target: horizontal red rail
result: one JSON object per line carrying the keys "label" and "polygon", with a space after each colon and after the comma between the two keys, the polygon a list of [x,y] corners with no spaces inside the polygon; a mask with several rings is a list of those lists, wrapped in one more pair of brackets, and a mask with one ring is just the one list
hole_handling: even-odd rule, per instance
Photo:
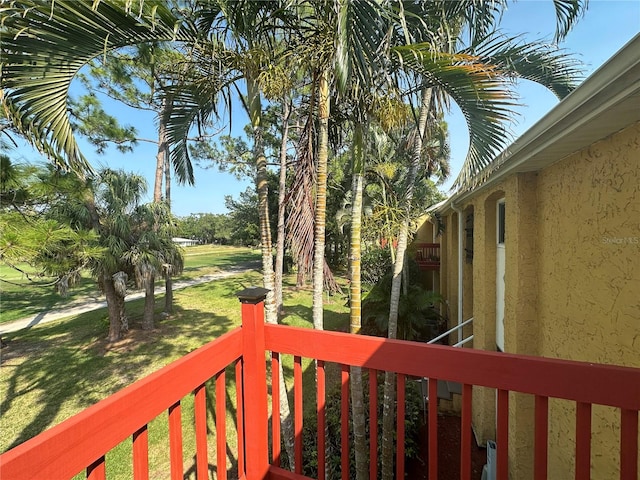
{"label": "horizontal red rail", "polygon": [[424,270],[431,270],[438,269],[440,265],[440,244],[436,243],[415,243],[415,259],[420,268]]}
{"label": "horizontal red rail", "polygon": [[394,372],[417,377],[432,377],[467,384],[610,406],[632,410],[640,410],[640,369],[517,355],[403,341],[335,332],[322,331],[277,325],[265,325],[265,341],[267,349],[276,352],[343,364]]}
{"label": "horizontal red rail", "polygon": [[70,478],[98,460],[107,452],[142,428],[151,421],[230,364],[240,358],[242,351],[241,329],[236,329],[92,406],[65,421],[3,454],[0,459],[2,477],[12,480],[54,478]]}
{"label": "horizontal red rail", "polygon": [[[1,478],[21,480],[31,478],[69,478],[86,468],[89,479],[105,479],[105,454],[130,436],[133,442],[133,467],[135,478],[147,478],[149,473],[147,424],[165,411],[170,410],[172,478],[183,478],[180,401],[195,390],[195,421],[198,476],[208,474],[205,382],[216,377],[216,418],[225,418],[224,388],[226,367],[235,363],[238,394],[238,477],[244,479],[308,479],[300,473],[302,469],[302,357],[316,359],[319,370],[317,389],[319,478],[323,478],[325,455],[325,402],[324,361],[342,365],[343,460],[342,477],[347,478],[349,470],[347,437],[349,365],[370,369],[371,477],[377,476],[376,372],[398,372],[397,436],[403,438],[405,376],[429,377],[428,398],[437,398],[437,378],[463,383],[462,454],[462,473],[468,477],[472,385],[498,389],[498,448],[497,466],[498,478],[508,478],[509,396],[510,391],[534,394],[536,399],[536,478],[546,476],[548,397],[578,401],[576,432],[576,472],[588,476],[590,451],[591,403],[621,408],[621,478],[636,478],[638,453],[638,412],[640,408],[640,369],[609,366],[490,352],[275,325],[263,325],[262,289],[248,289],[242,298],[243,326],[225,335],[42,434],[0,456]],[[278,444],[272,446],[273,465],[268,464],[268,435],[267,386],[265,351],[272,351],[273,379],[277,385],[281,353],[294,356],[295,396],[296,474],[279,468],[280,448],[278,402],[279,388],[273,388],[273,434]],[[437,477],[437,409],[429,409],[429,478]],[[226,478],[225,423],[221,421],[216,424],[219,478]],[[400,476],[403,472],[403,456],[400,448],[396,462]]]}

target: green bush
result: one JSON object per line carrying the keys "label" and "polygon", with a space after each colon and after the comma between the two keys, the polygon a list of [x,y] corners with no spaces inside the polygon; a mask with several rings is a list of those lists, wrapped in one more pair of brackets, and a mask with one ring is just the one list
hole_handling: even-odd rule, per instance
{"label": "green bush", "polygon": [[370,285],[374,285],[380,282],[385,275],[388,275],[392,270],[392,264],[390,252],[388,248],[372,247],[363,252],[361,260],[361,279],[363,283]]}
{"label": "green bush", "polygon": [[[341,393],[339,388],[327,394],[326,423],[327,427],[326,456],[328,478],[341,478]],[[405,437],[404,441],[405,455],[405,462],[419,457],[419,433],[423,420],[422,408],[423,402],[421,391],[417,383],[407,378],[405,402]],[[304,419],[306,423],[303,429],[303,474],[312,478],[318,478],[317,418]],[[378,378],[378,409],[377,413],[378,433],[378,471],[381,471],[381,457],[384,385],[384,373],[379,373]],[[349,414],[349,463],[350,467],[349,478],[355,478],[355,461],[354,440],[350,407]],[[363,382],[364,388],[366,437],[370,437],[369,424],[369,411],[368,374],[363,371]],[[367,452],[370,450],[367,444]]]}
{"label": "green bush", "polygon": [[[443,300],[440,294],[426,290],[414,280],[419,277],[419,270],[415,261],[408,261],[408,269],[409,287],[402,288],[398,312],[398,339],[427,342],[446,330],[446,318],[439,313],[438,306]],[[391,272],[383,277],[367,294],[362,303],[362,318],[363,332],[368,335],[381,336],[387,337],[392,280],[392,276]]]}

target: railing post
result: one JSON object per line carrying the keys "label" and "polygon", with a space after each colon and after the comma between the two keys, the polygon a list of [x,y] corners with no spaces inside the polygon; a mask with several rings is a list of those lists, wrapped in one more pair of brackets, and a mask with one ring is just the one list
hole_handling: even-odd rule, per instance
{"label": "railing post", "polygon": [[250,287],[236,294],[242,305],[243,355],[243,390],[245,399],[244,403],[245,449],[246,476],[247,480],[261,480],[267,478],[268,472],[268,429],[267,388],[264,329],[264,303],[268,290],[260,287]]}

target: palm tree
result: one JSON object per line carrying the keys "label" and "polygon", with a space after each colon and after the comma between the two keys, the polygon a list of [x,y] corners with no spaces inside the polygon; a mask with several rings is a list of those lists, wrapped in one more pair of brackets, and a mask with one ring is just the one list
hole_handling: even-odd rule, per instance
{"label": "palm tree", "polygon": [[[418,170],[434,93],[448,92],[464,112],[470,131],[470,150],[456,182],[457,186],[466,186],[489,164],[494,153],[504,146],[508,138],[501,123],[509,118],[510,94],[505,90],[497,91],[500,79],[519,78],[530,79],[548,87],[561,98],[570,92],[576,77],[575,64],[553,50],[538,44],[514,45],[515,41],[495,34],[496,14],[506,7],[506,1],[481,5],[462,1],[428,4],[420,17],[435,22],[435,28],[404,32],[407,36],[419,32],[437,32],[424,47],[402,46],[395,49],[402,61],[419,75],[421,84],[420,112],[417,123],[405,197],[408,209],[413,196],[413,186]],[[382,479],[392,479],[394,415],[395,381],[393,374],[386,373],[385,377],[382,460]],[[443,64],[438,65],[442,59],[449,66],[451,59],[445,60],[451,48],[451,26],[460,31],[462,25],[468,25],[473,45],[460,54],[468,57],[456,60],[468,67],[466,79],[456,74],[449,82],[443,85],[437,77]],[[399,236],[393,275],[389,316],[389,339],[396,336],[401,281],[409,229],[409,215],[406,215]],[[584,2],[575,1],[555,2],[558,18],[557,39],[567,33],[584,7]],[[468,89],[474,90],[477,105],[470,104],[465,94]],[[485,127],[477,131],[475,119],[481,117],[487,119]],[[433,6],[443,10],[428,11]]]}

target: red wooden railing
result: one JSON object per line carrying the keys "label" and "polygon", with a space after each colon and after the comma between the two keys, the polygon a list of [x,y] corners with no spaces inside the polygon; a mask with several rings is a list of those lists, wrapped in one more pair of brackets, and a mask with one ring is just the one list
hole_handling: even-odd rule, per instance
{"label": "red wooden railing", "polygon": [[[183,479],[182,439],[180,401],[193,391],[195,399],[196,463],[197,479],[208,479],[205,382],[215,378],[216,400],[217,478],[226,479],[225,373],[226,366],[235,365],[237,382],[238,478],[251,480],[268,479],[306,479],[302,474],[302,358],[317,359],[318,461],[319,479],[323,479],[326,456],[324,433],[326,404],[325,364],[332,361],[341,365],[342,459],[342,479],[349,478],[348,438],[349,366],[355,365],[369,370],[370,408],[370,479],[377,478],[376,403],[377,371],[397,372],[397,438],[404,437],[404,385],[408,376],[451,380],[462,384],[462,407],[461,478],[469,479],[471,474],[470,456],[472,385],[497,389],[497,479],[508,479],[509,391],[535,395],[535,479],[547,479],[548,398],[559,398],[576,401],[576,429],[575,478],[588,479],[590,474],[591,410],[593,403],[620,408],[620,479],[629,480],[638,478],[638,413],[640,409],[640,369],[608,366],[489,352],[274,325],[263,324],[264,289],[248,289],[241,293],[243,326],[225,335],[66,421],[0,456],[1,479],[69,478],[85,468],[89,479],[105,479],[105,454],[128,437],[132,438],[134,479],[149,479],[147,452],[147,424],[164,411],[169,411],[171,479]],[[269,456],[267,372],[265,358],[266,351],[272,351],[272,385],[277,385],[282,353],[294,356],[294,419],[296,472],[280,469],[279,389],[272,388],[272,409],[271,462]],[[437,479],[437,408],[428,410],[429,479]],[[404,478],[404,444],[398,441],[395,478]],[[436,398],[437,381],[429,381],[429,398]]]}
{"label": "red wooden railing", "polygon": [[416,250],[415,257],[417,263],[421,270],[439,270],[440,266],[440,244],[434,243],[415,243]]}

